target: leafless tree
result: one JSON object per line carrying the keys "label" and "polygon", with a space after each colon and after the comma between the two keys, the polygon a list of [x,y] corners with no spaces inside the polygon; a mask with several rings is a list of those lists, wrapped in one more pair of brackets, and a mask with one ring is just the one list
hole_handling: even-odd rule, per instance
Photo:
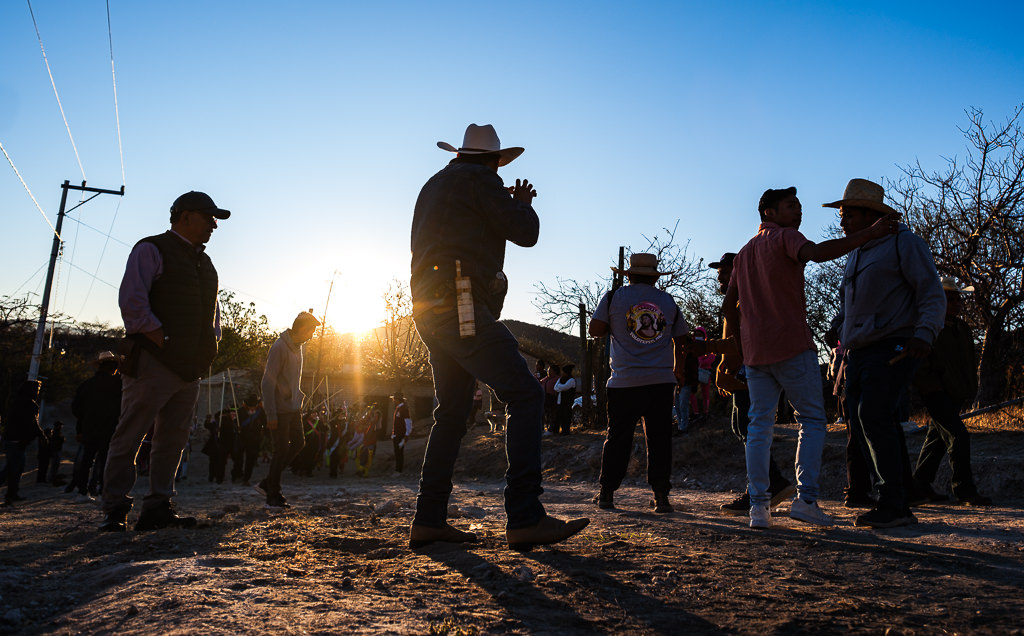
{"label": "leafless tree", "polygon": [[378,373],[384,378],[395,383],[397,389],[401,389],[406,385],[430,376],[429,354],[415,327],[412,316],[412,300],[410,291],[407,283],[396,279],[391,282],[382,297],[385,302],[386,317],[382,326],[374,330],[370,344],[364,350],[366,356],[365,363],[367,368]]}
{"label": "leafless tree", "polygon": [[887,184],[893,206],[904,214],[909,224],[931,246],[938,270],[976,288],[967,318],[982,336],[979,403],[987,404],[1007,399],[1008,369],[1020,361],[1009,358],[1019,354],[1024,323],[1024,156],[1024,132],[1021,127],[1022,104],[1002,123],[986,122],[981,109],[971,108],[966,112],[968,123],[961,130],[967,142],[965,156],[945,158],[946,166],[939,171],[927,171],[920,162],[902,168],[904,175],[898,180]]}
{"label": "leafless tree", "polygon": [[[708,327],[718,325],[717,309],[720,302],[713,299],[714,289],[713,278],[703,259],[691,253],[689,241],[681,245],[675,240],[679,221],[671,229],[664,228],[652,237],[644,237],[648,244],[640,250],[626,248],[626,262],[631,254],[641,252],[657,254],[660,269],[671,273],[659,278],[656,286],[674,297],[691,324]],[[556,277],[556,283],[550,286],[543,282],[535,284],[534,306],[539,310],[546,326],[573,333],[579,328],[579,304],[583,302],[588,316],[592,314],[602,296],[611,288],[612,278],[610,270],[605,277],[593,282],[581,282],[574,279]]]}

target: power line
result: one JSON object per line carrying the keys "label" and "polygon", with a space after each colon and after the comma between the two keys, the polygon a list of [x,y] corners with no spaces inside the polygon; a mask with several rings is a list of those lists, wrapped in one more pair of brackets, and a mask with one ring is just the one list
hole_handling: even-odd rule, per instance
{"label": "power line", "polygon": [[108,239],[126,247],[132,247],[132,245],[115,237],[108,233],[106,233],[102,230],[88,224],[76,218],[68,216],[67,219],[107,237]]}
{"label": "power line", "polygon": [[117,217],[121,203],[123,199],[119,197],[118,203],[111,221],[110,228],[107,233],[101,253],[97,263],[96,268],[82,304],[79,314],[83,313],[95,282],[97,280],[96,276],[98,273],[104,257],[109,242],[112,238],[110,234]]}
{"label": "power line", "polygon": [[116,77],[114,69],[114,58],[112,42],[112,35],[109,0],[107,0],[106,5],[108,28],[108,39],[110,51],[112,81],[115,112],[115,118],[120,156],[122,177],[122,185],[126,185],[124,156],[122,144],[116,83]]}
{"label": "power line", "polygon": [[42,264],[34,273],[13,292],[10,295],[11,298],[14,298],[20,290],[28,284],[48,265],[48,261]]}
{"label": "power line", "polygon": [[70,139],[83,179],[86,180],[84,169],[65,114],[55,83],[38,27],[31,4],[31,0],[26,0],[41,49],[44,61],[58,105]]}
{"label": "power line", "polygon": [[14,172],[30,197],[47,224],[57,237],[60,240],[60,236],[54,226],[49,220],[45,213],[36,199],[25,181],[20,174],[6,150],[3,146],[0,142],[0,149],[8,161]]}

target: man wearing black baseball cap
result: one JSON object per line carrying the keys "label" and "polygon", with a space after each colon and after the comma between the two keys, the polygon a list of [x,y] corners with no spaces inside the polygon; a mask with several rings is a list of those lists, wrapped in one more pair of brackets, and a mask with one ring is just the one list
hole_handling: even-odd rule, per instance
{"label": "man wearing black baseball cap", "polygon": [[119,291],[119,303],[127,337],[122,345],[123,394],[120,418],[110,443],[104,476],[103,509],[106,516],[101,531],[126,531],[128,514],[134,501],[129,495],[136,482],[135,458],[147,433],[152,426],[148,495],[144,499],[135,530],[196,526],[195,518],[177,516],[172,505],[175,474],[188,436],[199,391],[199,378],[207,371],[216,354],[220,331],[217,272],[204,250],[219,220],[228,219],[230,212],[218,207],[206,193],[191,191],[176,198],[170,209],[171,230],[140,240],[131,251]]}

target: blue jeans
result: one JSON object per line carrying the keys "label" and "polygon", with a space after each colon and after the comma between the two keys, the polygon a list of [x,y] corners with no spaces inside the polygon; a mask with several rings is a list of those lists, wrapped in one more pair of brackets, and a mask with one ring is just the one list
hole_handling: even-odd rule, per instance
{"label": "blue jeans", "polygon": [[678,418],[678,422],[677,427],[679,431],[686,431],[689,426],[690,398],[692,393],[691,388],[687,385],[680,385],[676,397],[676,407]]}
{"label": "blue jeans", "polygon": [[874,474],[878,493],[878,507],[894,510],[905,510],[905,479],[907,456],[897,415],[901,400],[918,365],[918,360],[905,358],[893,364],[888,362],[898,355],[897,346],[903,344],[905,339],[888,339],[848,352],[846,372],[846,399],[849,421]]}
{"label": "blue jeans", "polygon": [[747,381],[751,402],[746,444],[746,459],[751,505],[768,506],[770,501],[770,454],[775,416],[781,392],[785,391],[789,401],[794,408],[797,421],[800,427],[796,457],[797,492],[799,497],[810,502],[817,501],[819,493],[819,479],[826,429],[822,381],[815,352],[808,350],[789,359],[768,365],[747,366]]}
{"label": "blue jeans", "polygon": [[546,515],[539,498],[543,491],[541,484],[541,438],[543,426],[544,391],[519,352],[519,344],[505,326],[494,319],[484,306],[476,305],[476,336],[459,338],[457,311],[434,314],[429,311],[416,318],[416,327],[429,352],[437,405],[433,413],[434,423],[427,439],[413,524],[439,528],[446,523],[448,502],[452,489],[454,466],[472,407],[476,378],[488,386],[507,407],[505,438],[508,466],[505,476],[504,502],[509,530],[535,525]]}

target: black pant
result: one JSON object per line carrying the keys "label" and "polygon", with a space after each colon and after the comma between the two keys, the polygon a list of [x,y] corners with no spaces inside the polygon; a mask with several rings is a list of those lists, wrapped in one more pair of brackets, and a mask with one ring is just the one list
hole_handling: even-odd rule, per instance
{"label": "black pant", "polygon": [[300,413],[278,413],[277,429],[272,431],[274,450],[272,456],[266,481],[266,489],[268,496],[280,494],[281,476],[284,469],[304,447],[304,438]]}
{"label": "black pant", "polygon": [[608,388],[608,426],[607,437],[603,447],[600,481],[602,488],[614,490],[619,487],[626,473],[630,456],[635,428],[639,420],[643,418],[647,446],[648,482],[656,493],[667,494],[670,488],[672,431],[672,412],[674,383],[668,383],[625,388]]}
{"label": "black pant", "polygon": [[80,494],[87,494],[89,487],[89,480],[90,472],[95,465],[98,474],[94,472],[94,480],[102,485],[102,469],[105,464],[109,441],[105,442],[82,442],[77,453],[72,475],[72,480],[66,490],[70,492],[77,489]]}
{"label": "black pant", "polygon": [[395,438],[392,439],[394,451],[395,465],[395,470],[400,473],[403,471],[404,463],[404,452],[405,438]]}
{"label": "black pant", "polygon": [[950,466],[952,473],[951,483],[954,494],[959,498],[973,496],[977,492],[973,478],[970,459],[970,436],[959,414],[959,402],[947,393],[943,392],[925,393],[921,396],[932,419],[922,446],[914,475],[915,482],[929,485],[934,481],[943,456],[948,453]]}
{"label": "black pant", "polygon": [[[732,431],[745,446],[749,421],[750,397],[748,391],[738,391],[733,393],[733,406],[731,422]],[[769,492],[778,493],[792,484],[782,473],[775,459],[770,453],[769,458],[769,477],[770,481]]]}
{"label": "black pant", "polygon": [[6,475],[7,491],[5,497],[7,502],[12,502],[19,494],[20,481],[25,465],[25,455],[27,446],[31,442],[22,442],[6,441],[4,445],[6,457]]}
{"label": "black pant", "polygon": [[262,427],[252,426],[241,431],[237,437],[232,455],[232,480],[240,479],[246,482],[250,481],[259,454],[262,438]]}
{"label": "black pant", "polygon": [[570,434],[572,412],[572,406],[573,398],[568,395],[562,395],[563,403],[557,404],[556,408],[555,417],[554,434]]}

